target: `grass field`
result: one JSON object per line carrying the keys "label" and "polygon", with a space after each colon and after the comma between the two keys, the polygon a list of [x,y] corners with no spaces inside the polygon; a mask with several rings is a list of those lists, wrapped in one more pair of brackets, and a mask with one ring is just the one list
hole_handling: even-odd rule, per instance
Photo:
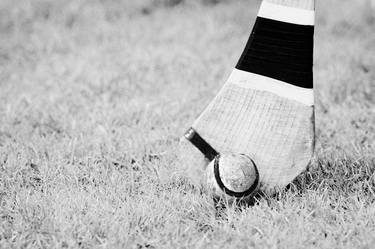
{"label": "grass field", "polygon": [[193,2],[171,6],[180,1],[79,0],[19,0],[16,5],[12,0],[1,0],[0,5],[0,248],[359,248],[375,248],[375,17],[364,1],[340,0],[319,1],[315,45],[316,132],[317,136],[316,156],[309,170],[295,181],[290,188],[277,196],[263,198],[253,207],[216,210],[207,194],[182,175],[176,173],[176,150],[179,138],[221,87],[236,62],[246,42],[260,2],[240,0]]}

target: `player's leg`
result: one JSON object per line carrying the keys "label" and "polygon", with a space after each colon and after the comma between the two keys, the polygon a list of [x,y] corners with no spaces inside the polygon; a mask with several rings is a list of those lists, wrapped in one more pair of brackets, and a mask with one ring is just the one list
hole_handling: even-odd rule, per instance
{"label": "player's leg", "polygon": [[215,98],[194,123],[191,128],[185,135],[185,139],[191,143],[183,140],[182,154],[185,158],[189,173],[193,178],[198,179],[203,175],[203,170],[214,154],[227,151],[246,154],[252,158],[259,169],[263,190],[271,189],[284,186],[305,169],[310,160],[313,148],[314,132],[313,81],[312,64],[313,60],[314,0],[269,0],[263,1],[255,24],[249,40],[239,61],[228,80]]}

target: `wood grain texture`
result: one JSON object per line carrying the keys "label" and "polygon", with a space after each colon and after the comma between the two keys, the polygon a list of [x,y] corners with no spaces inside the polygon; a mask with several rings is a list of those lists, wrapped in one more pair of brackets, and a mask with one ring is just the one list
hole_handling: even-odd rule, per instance
{"label": "wood grain texture", "polygon": [[268,192],[273,189],[282,188],[289,183],[307,167],[313,153],[314,135],[314,107],[305,105],[295,101],[284,98],[268,92],[242,88],[228,81],[220,92],[193,125],[194,129],[211,145],[221,153],[225,152],[244,153],[253,159],[259,170],[262,190]]}
{"label": "wood grain texture", "polygon": [[[286,186],[308,166],[314,150],[314,105],[308,105],[266,90],[257,89],[244,86],[258,83],[250,78],[239,84],[231,76],[218,94],[195,122],[192,127],[219,153],[229,152],[246,154],[254,161],[259,171],[261,184],[260,189],[267,193],[271,193],[278,189]],[[195,181],[199,182],[203,175],[201,174],[208,164],[203,155],[187,141],[182,143],[188,153],[185,157],[184,163],[189,165],[186,168]],[[264,0],[274,4],[308,10],[314,10],[315,0]]]}

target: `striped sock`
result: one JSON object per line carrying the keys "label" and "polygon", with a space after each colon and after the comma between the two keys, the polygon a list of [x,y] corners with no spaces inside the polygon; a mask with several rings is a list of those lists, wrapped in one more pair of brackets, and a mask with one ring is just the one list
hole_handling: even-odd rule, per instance
{"label": "striped sock", "polygon": [[[217,153],[224,152],[242,153],[251,157],[259,170],[262,191],[268,192],[283,187],[289,183],[306,168],[312,156],[314,139],[313,55],[314,11],[314,0],[269,0],[263,2],[249,40],[239,61],[226,83],[214,99],[194,123],[185,136],[186,140],[190,141],[192,146],[185,142],[182,152],[190,155],[190,171],[202,170]],[[200,172],[193,177],[199,177]]]}

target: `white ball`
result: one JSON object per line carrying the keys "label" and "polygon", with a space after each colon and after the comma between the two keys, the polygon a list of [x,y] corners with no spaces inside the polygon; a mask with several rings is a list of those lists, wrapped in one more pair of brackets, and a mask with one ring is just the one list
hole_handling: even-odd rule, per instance
{"label": "white ball", "polygon": [[212,193],[214,198],[220,198],[231,202],[242,199],[247,200],[254,196],[259,186],[259,174],[255,164],[249,157],[243,154],[222,153],[216,157],[207,167],[206,172],[207,184],[208,190]]}

